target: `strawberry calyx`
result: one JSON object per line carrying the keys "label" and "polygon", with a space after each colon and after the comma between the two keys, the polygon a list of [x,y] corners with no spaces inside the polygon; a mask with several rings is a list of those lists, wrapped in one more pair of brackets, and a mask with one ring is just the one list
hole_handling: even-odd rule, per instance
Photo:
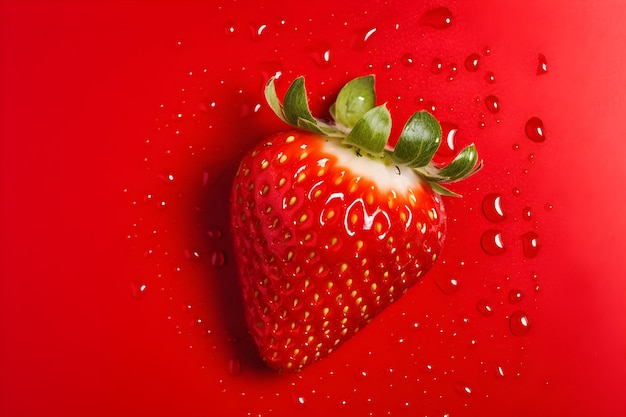
{"label": "strawberry calyx", "polygon": [[296,78],[288,88],[282,103],[277,95],[274,77],[270,78],[265,87],[265,98],[273,112],[286,123],[299,128],[339,140],[343,146],[355,149],[357,154],[380,160],[388,165],[405,166],[411,168],[439,194],[449,196],[460,196],[442,185],[464,179],[476,173],[482,166],[475,145],[471,144],[460,151],[450,163],[445,165],[435,165],[432,160],[441,142],[442,130],[438,121],[428,112],[424,110],[414,113],[406,123],[393,150],[387,147],[391,131],[392,119],[385,103],[377,106],[373,75],[367,75],[350,80],[339,92],[336,100],[329,109],[332,120],[322,120],[313,116],[309,108],[307,94],[303,77]]}

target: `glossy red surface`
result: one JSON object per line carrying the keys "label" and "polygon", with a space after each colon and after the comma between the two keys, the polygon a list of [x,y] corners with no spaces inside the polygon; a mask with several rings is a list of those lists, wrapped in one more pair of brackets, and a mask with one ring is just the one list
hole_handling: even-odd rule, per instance
{"label": "glossy red surface", "polygon": [[[311,5],[251,2],[2,1],[0,13],[0,416],[318,415],[395,415],[622,416],[626,414],[626,272],[624,156],[626,78],[620,47],[626,40],[621,18],[626,8],[621,2],[508,2],[445,2],[446,11],[439,2],[398,1],[363,3],[321,0]],[[449,231],[441,262],[413,289],[331,356],[295,375],[273,374],[261,365],[245,330],[226,223],[228,186],[240,155],[262,137],[284,128],[261,101],[263,80],[279,71],[283,81],[305,74],[314,112],[321,114],[344,81],[367,72],[376,74],[380,102],[387,101],[398,126],[414,111],[426,107],[448,126],[457,126],[454,149],[475,141],[486,165],[479,175],[455,187],[465,198],[447,201]],[[526,136],[526,123],[535,116],[543,122],[543,141]]]}

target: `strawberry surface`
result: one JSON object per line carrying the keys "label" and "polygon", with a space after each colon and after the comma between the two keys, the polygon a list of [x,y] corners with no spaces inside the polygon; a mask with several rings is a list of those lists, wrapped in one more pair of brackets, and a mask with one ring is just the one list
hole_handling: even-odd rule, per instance
{"label": "strawberry surface", "polygon": [[444,237],[445,221],[441,199],[412,171],[362,157],[328,139],[313,133],[295,131],[279,134],[258,145],[243,160],[235,179],[231,203],[234,240],[249,327],[264,360],[276,369],[298,369],[333,351],[411,287],[432,266],[440,252]]}

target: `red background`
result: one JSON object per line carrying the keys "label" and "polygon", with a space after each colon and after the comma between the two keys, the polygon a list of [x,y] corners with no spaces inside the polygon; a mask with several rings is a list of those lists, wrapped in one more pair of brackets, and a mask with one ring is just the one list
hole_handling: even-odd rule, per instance
{"label": "red background", "polygon": [[[429,1],[347,2],[320,0],[315,5],[275,2],[264,5],[249,0],[225,2],[2,1],[0,13],[0,416],[164,415],[391,415],[626,416],[626,298],[624,156],[626,78],[621,48],[626,42],[623,2],[510,1],[443,2],[454,16],[448,29],[436,29],[419,22],[425,12],[443,4]],[[334,354],[297,375],[274,375],[260,365],[243,326],[225,217],[228,184],[240,154],[265,135],[283,129],[262,102],[261,85],[278,70],[280,88],[297,75],[306,75],[314,112],[322,114],[340,85],[354,76],[375,73],[380,101],[388,101],[397,127],[415,110],[429,107],[440,120],[458,125],[457,146],[475,141],[486,165],[479,175],[455,187],[465,198],[447,201],[449,232],[440,264],[398,302]],[[507,219],[497,224],[485,218],[480,204],[488,193],[500,193]],[[506,249],[502,255],[487,255],[479,245],[483,232],[500,230]],[[534,115],[544,120],[546,141],[535,144],[524,135],[524,123]],[[531,230],[540,238],[539,254],[530,258],[523,255],[521,236]],[[509,323],[517,310],[528,315],[530,327],[526,335],[513,335]],[[485,96],[497,95],[501,109],[494,115],[485,108]],[[472,52],[480,55],[480,67],[473,73],[463,63]],[[538,54],[545,54],[549,72],[537,75]],[[435,57],[444,64],[441,74],[430,71]],[[511,289],[523,293],[522,301],[508,300]],[[458,280],[458,289],[444,286],[450,275]],[[492,315],[480,314],[484,302],[492,307]],[[494,84],[485,80],[488,71],[496,75]],[[531,220],[522,215],[530,206]]]}

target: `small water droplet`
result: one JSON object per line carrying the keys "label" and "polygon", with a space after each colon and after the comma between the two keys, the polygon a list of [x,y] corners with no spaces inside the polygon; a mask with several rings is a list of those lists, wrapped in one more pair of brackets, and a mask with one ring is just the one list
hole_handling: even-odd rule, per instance
{"label": "small water droplet", "polygon": [[459,283],[457,279],[451,274],[447,272],[441,272],[434,277],[434,281],[438,288],[445,294],[451,294],[457,291]]}
{"label": "small water droplet", "polygon": [[508,294],[508,298],[509,302],[513,304],[516,303],[520,302],[523,298],[523,294],[520,290],[516,289],[511,289]]}
{"label": "small water droplet", "polygon": [[219,250],[214,250],[211,254],[210,258],[210,262],[212,266],[217,268],[222,267],[225,263],[225,255],[223,251]]}
{"label": "small water droplet", "polygon": [[434,58],[431,63],[430,68],[431,72],[434,74],[440,74],[443,70],[443,62],[442,60],[438,58]]}
{"label": "small water droplet", "polygon": [[201,256],[199,251],[195,249],[185,249],[184,251],[184,255],[186,259],[193,260],[195,261],[200,260]]}
{"label": "small water droplet", "polygon": [[330,44],[323,42],[313,47],[308,49],[309,55],[311,58],[319,68],[325,68],[329,66],[331,62],[331,49]]}
{"label": "small water droplet", "polygon": [[364,380],[368,376],[366,371],[364,370],[360,370],[355,373],[355,378],[359,380]]}
{"label": "small water droplet", "polygon": [[519,196],[521,195],[521,191],[520,188],[516,187],[512,189],[512,192],[514,196]]}
{"label": "small water droplet", "polygon": [[455,137],[459,129],[458,125],[448,122],[441,122],[442,136],[442,140],[438,149],[437,150],[437,154],[441,156],[448,157],[455,155],[456,151]]}
{"label": "small water droplet", "polygon": [[505,246],[502,237],[502,231],[494,229],[489,229],[484,232],[481,238],[481,245],[486,254],[493,255],[498,255],[502,254],[505,250]]}
{"label": "small water droplet", "polygon": [[525,312],[521,311],[516,311],[511,314],[509,321],[509,326],[512,333],[517,336],[521,336],[525,335],[529,332],[530,328],[530,324],[528,316]]}
{"label": "small water droplet", "polygon": [[491,84],[495,83],[496,78],[494,73],[489,71],[485,73],[485,79],[487,83]]}
{"label": "small water droplet", "polygon": [[292,393],[291,397],[292,399],[292,404],[296,407],[300,407],[304,406],[306,402],[305,397],[299,394]]}
{"label": "small water droplet", "polygon": [[470,72],[474,72],[478,71],[480,64],[480,57],[478,54],[474,53],[469,55],[466,59],[464,63],[466,70]]}
{"label": "small water droplet", "polygon": [[522,235],[522,239],[523,253],[527,258],[531,258],[537,256],[539,249],[539,244],[538,237],[537,233],[533,232],[534,231],[530,231]]}
{"label": "small water droplet", "polygon": [[497,113],[500,109],[499,101],[497,97],[493,95],[489,95],[487,96],[486,96],[484,101],[485,105],[489,112],[493,113]]}
{"label": "small water droplet", "polygon": [[236,31],[234,24],[230,23],[229,23],[225,25],[224,30],[224,35],[228,37],[231,37],[235,35]]}
{"label": "small water droplet", "polygon": [[496,376],[501,377],[499,378],[504,378],[505,375],[503,367],[501,365],[497,365],[495,369],[495,372]]}
{"label": "small water droplet", "polygon": [[543,142],[545,139],[545,135],[543,121],[537,117],[531,117],[527,122],[525,126],[525,132],[528,138],[535,142]]}
{"label": "small water droplet", "polygon": [[548,71],[547,62],[546,58],[544,54],[539,54],[538,57],[537,75],[542,75],[547,73]]}
{"label": "small water droplet", "polygon": [[228,367],[228,373],[232,376],[237,376],[241,374],[241,363],[239,359],[237,358],[233,358],[229,360]]}
{"label": "small water droplet", "polygon": [[147,290],[147,286],[144,282],[140,281],[135,281],[131,283],[131,293],[133,298],[138,299],[142,298],[145,294]]}
{"label": "small water droplet", "polygon": [[450,10],[446,7],[439,7],[429,10],[422,15],[419,21],[419,24],[425,26],[429,26],[436,29],[445,29],[451,26],[452,22],[452,14]]}
{"label": "small water droplet", "polygon": [[211,229],[207,230],[207,236],[213,239],[220,239],[223,235],[223,233],[221,229],[217,228],[213,229]]}
{"label": "small water droplet", "polygon": [[488,304],[487,300],[482,299],[484,300],[479,300],[476,304],[476,308],[480,314],[487,317],[492,315],[493,314],[493,310],[489,303]]}
{"label": "small water droplet", "polygon": [[530,221],[532,218],[532,208],[527,206],[522,209],[522,218],[527,221]]}
{"label": "small water droplet", "polygon": [[456,383],[454,387],[456,392],[461,395],[467,397],[472,395],[472,390],[467,384],[463,383]]}
{"label": "small water droplet", "polygon": [[490,221],[495,223],[502,222],[506,217],[502,205],[502,198],[501,194],[497,193],[490,193],[483,198],[482,206],[483,212],[486,218]]}
{"label": "small water droplet", "polygon": [[405,54],[401,57],[401,63],[406,66],[410,67],[414,65],[415,61],[413,55],[409,53]]}

